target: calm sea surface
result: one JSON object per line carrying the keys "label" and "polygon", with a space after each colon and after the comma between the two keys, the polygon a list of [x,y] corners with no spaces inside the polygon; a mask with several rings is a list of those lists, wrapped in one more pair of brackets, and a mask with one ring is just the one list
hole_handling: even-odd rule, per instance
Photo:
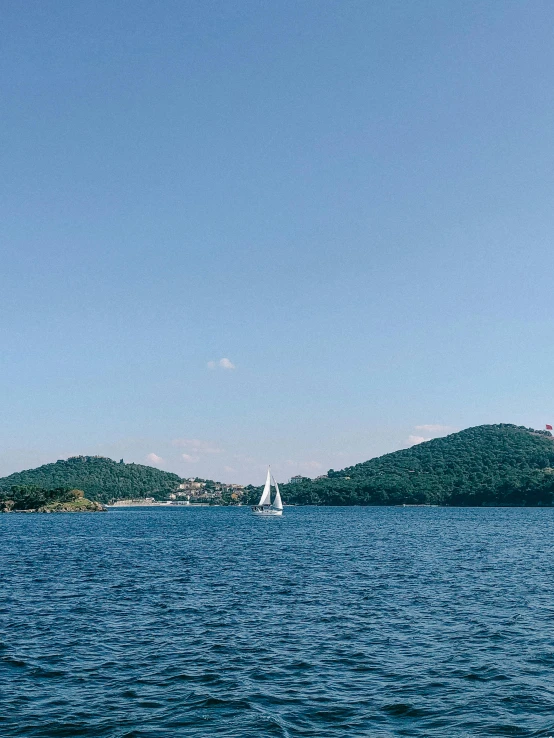
{"label": "calm sea surface", "polygon": [[92,736],[96,737],[223,736],[227,738],[403,736],[554,736],[554,509],[336,508],[286,508],[283,519],[255,519],[246,508],[160,509],[116,509],[104,514],[0,515],[0,736]]}

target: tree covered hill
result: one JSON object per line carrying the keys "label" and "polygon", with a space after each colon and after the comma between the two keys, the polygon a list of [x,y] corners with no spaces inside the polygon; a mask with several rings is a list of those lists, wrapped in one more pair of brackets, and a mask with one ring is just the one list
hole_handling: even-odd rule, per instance
{"label": "tree covered hill", "polygon": [[82,490],[65,488],[51,489],[44,489],[34,486],[12,486],[9,491],[0,491],[0,512],[15,512],[19,511],[34,512],[99,512],[106,509],[98,502],[86,499]]}
{"label": "tree covered hill", "polygon": [[[286,503],[332,505],[440,504],[445,505],[552,505],[554,501],[554,439],[550,433],[508,424],[478,426],[373,459],[339,471],[329,470],[327,478],[282,485],[283,498]],[[83,490],[87,499],[105,502],[115,499],[151,496],[163,500],[177,487],[181,480],[177,475],[139,464],[128,464],[97,456],[78,456],[0,478],[0,496],[16,486],[33,486],[48,490],[66,488]],[[248,487],[245,502],[255,503],[259,500],[260,488]]]}
{"label": "tree covered hill", "polygon": [[107,502],[113,499],[151,497],[159,499],[164,498],[177,487],[181,480],[176,474],[162,471],[148,466],[131,463],[117,462],[101,456],[76,456],[30,470],[15,473],[0,479],[0,491],[9,490],[15,486],[34,486],[45,489],[68,488],[77,488],[84,491],[86,498],[102,502]]}
{"label": "tree covered hill", "polygon": [[[552,505],[554,496],[554,441],[550,433],[508,424],[478,426],[373,459],[339,471],[330,470],[326,478],[283,485],[283,498],[285,502],[298,504],[361,505],[417,504],[478,505],[510,504],[515,505]],[[257,490],[249,495],[253,499],[259,494]]]}

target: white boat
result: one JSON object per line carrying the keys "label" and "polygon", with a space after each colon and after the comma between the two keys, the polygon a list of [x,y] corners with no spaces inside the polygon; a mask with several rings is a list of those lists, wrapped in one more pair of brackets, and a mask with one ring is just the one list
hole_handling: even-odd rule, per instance
{"label": "white boat", "polygon": [[[252,513],[259,516],[281,516],[283,512],[283,506],[278,485],[276,481],[271,474],[270,467],[268,467],[267,476],[263,492],[258,505],[251,507]],[[275,488],[275,494],[273,502],[271,504],[271,486],[272,480]]]}

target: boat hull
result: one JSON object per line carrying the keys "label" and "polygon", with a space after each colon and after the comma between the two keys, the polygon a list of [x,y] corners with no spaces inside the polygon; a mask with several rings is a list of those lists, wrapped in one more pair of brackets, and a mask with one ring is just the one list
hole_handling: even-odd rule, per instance
{"label": "boat hull", "polygon": [[251,507],[251,511],[254,515],[268,517],[281,516],[283,512],[282,510],[271,508],[270,507],[266,508],[255,506]]}

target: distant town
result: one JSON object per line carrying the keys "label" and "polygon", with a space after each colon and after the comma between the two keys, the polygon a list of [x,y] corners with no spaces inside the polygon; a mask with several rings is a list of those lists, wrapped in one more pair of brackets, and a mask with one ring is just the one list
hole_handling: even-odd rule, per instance
{"label": "distant town", "polygon": [[[167,495],[167,499],[163,501],[152,497],[126,498],[113,501],[110,506],[116,507],[154,505],[195,505],[202,506],[222,504],[241,505],[246,493],[245,485],[220,483],[195,477],[183,480],[174,490]],[[297,484],[314,481],[312,479],[301,475],[290,477],[289,484]],[[327,478],[327,473],[316,478],[321,479]]]}
{"label": "distant town", "polygon": [[228,495],[233,502],[239,502],[244,494],[244,486],[237,484],[227,484],[197,479],[199,478],[190,478],[183,481],[174,493],[169,494],[169,500],[175,500],[184,498],[194,502],[205,502],[210,503],[221,499]]}
{"label": "distant town", "polygon": [[[245,485],[235,484],[228,484],[193,478],[183,480],[174,493],[169,494],[169,500],[187,499],[191,502],[214,502],[226,497],[230,498],[230,501],[236,503],[240,501],[244,495],[245,489]],[[299,483],[312,480],[301,475],[297,475],[290,478],[290,483]],[[326,474],[316,478],[317,479],[327,478]]]}

